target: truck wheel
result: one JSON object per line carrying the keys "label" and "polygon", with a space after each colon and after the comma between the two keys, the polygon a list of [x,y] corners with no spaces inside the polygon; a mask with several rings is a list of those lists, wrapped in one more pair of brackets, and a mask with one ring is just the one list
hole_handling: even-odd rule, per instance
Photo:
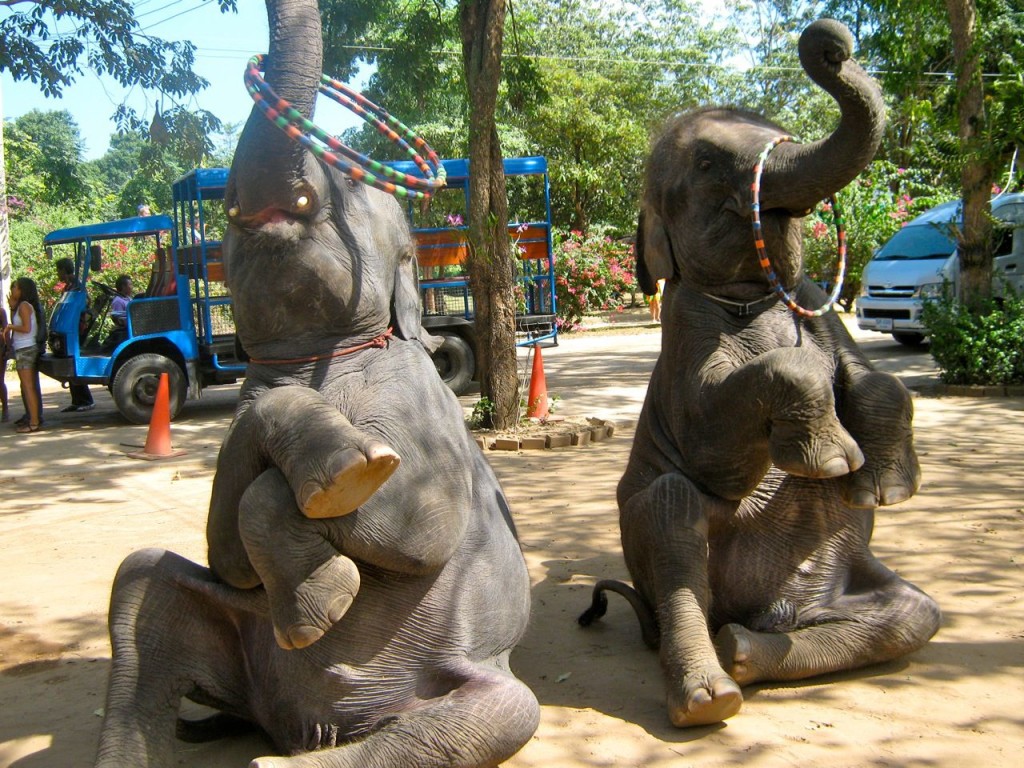
{"label": "truck wheel", "polygon": [[917,347],[922,345],[925,338],[923,334],[911,332],[892,333],[892,335],[895,340],[902,345],[910,347]]}
{"label": "truck wheel", "polygon": [[431,356],[439,375],[446,385],[457,395],[461,395],[470,387],[475,371],[475,357],[472,349],[466,341],[457,335],[442,332],[443,343]]}
{"label": "truck wheel", "polygon": [[170,419],[174,419],[180,411],[186,399],[187,389],[183,371],[174,361],[160,354],[146,353],[131,358],[120,367],[111,386],[111,395],[119,411],[128,421],[138,424],[145,424],[150,422],[161,374],[167,372],[169,381],[169,401]]}

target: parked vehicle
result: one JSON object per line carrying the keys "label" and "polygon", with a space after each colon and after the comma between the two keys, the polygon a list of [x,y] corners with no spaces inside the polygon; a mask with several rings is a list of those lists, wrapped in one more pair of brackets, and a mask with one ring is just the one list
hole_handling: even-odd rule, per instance
{"label": "parked vehicle", "polygon": [[[443,345],[432,355],[439,375],[458,395],[466,390],[475,376],[476,339],[474,305],[470,282],[465,266],[468,249],[466,218],[472,173],[467,158],[443,161],[447,176],[447,186],[434,196],[427,211],[410,204],[409,212],[417,245],[424,327],[432,333],[444,337]],[[517,257],[517,287],[519,307],[516,316],[517,345],[528,345],[541,342],[557,343],[557,325],[548,164],[544,157],[505,158],[504,169],[509,191],[510,217],[516,219],[507,225]],[[417,166],[410,160],[388,164],[407,174],[422,175]]]}
{"label": "parked vehicle", "polygon": [[[922,344],[928,331],[921,321],[924,300],[941,296],[946,283],[958,290],[959,262],[955,233],[962,220],[962,202],[951,201],[930,209],[907,224],[881,247],[864,269],[861,293],[856,302],[857,327],[865,330],[889,333],[900,343],[911,346]],[[992,198],[992,216],[996,221],[993,256],[993,294],[998,297],[1012,291],[1018,294],[1024,289],[1024,194],[1004,194]]]}
{"label": "parked vehicle", "polygon": [[[62,382],[107,386],[120,413],[132,423],[149,422],[161,373],[169,374],[171,419],[177,416],[187,399],[199,397],[204,387],[234,382],[245,376],[245,359],[236,340],[231,298],[225,284],[220,240],[206,230],[222,204],[229,169],[195,169],[173,183],[174,215],[143,216],[52,231],[43,240],[50,258],[68,257],[75,263],[76,288],[62,295],[49,322],[49,352],[40,358],[40,372]],[[445,161],[448,185],[433,207],[446,206],[462,213],[450,213],[432,226],[427,214],[410,209],[410,216],[421,219],[414,229],[420,266],[424,327],[445,339],[433,357],[440,376],[460,395],[469,386],[475,373],[475,335],[472,291],[463,265],[468,250],[464,220],[470,181],[468,160]],[[505,160],[507,177],[522,180],[520,192],[537,213],[537,219],[508,225],[517,249],[521,310],[516,319],[519,344],[557,339],[547,160],[535,157]],[[145,290],[128,303],[126,327],[115,326],[108,314],[115,292],[101,274],[109,261],[104,249],[119,241],[144,241],[153,257],[151,277]],[[418,173],[414,163],[395,163],[408,173]]]}
{"label": "parked vehicle", "polygon": [[[119,412],[132,423],[149,422],[161,373],[168,373],[171,418],[175,418],[188,397],[199,397],[204,386],[234,382],[244,376],[245,364],[237,354],[230,297],[224,284],[220,242],[206,238],[207,219],[222,199],[227,169],[196,169],[177,181],[173,186],[174,218],[163,215],[137,217],[59,230],[48,234],[43,240],[50,258],[67,256],[75,263],[76,288],[63,294],[49,319],[49,352],[40,358],[40,372],[64,383],[98,384],[108,387]],[[108,313],[115,293],[101,273],[109,257],[103,249],[119,241],[144,241],[153,257],[150,281],[145,290],[128,301],[125,327],[112,323]],[[89,300],[88,287],[93,289],[93,301]]]}

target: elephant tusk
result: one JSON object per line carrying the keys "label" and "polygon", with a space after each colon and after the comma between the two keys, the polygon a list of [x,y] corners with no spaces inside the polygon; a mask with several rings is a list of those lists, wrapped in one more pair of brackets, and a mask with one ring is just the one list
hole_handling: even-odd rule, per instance
{"label": "elephant tusk", "polygon": [[239,214],[240,210],[238,206],[232,206],[228,211],[228,215],[232,218],[236,218]]}
{"label": "elephant tusk", "polygon": [[309,198],[304,195],[298,197],[295,204],[297,209],[302,210],[309,206]]}

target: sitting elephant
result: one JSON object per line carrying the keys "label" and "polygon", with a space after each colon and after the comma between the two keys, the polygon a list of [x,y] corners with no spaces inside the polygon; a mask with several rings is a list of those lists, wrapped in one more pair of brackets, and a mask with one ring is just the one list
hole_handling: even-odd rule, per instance
{"label": "sitting elephant", "polygon": [[645,293],[653,293],[656,279],[667,279],[662,312],[663,340],[618,496],[622,545],[634,588],[612,581],[597,584],[592,607],[579,618],[584,626],[605,613],[607,588],[625,595],[638,612],[647,644],[660,648],[670,718],[676,726],[706,725],[735,715],[742,703],[741,686],[756,682],[794,680],[890,660],[920,648],[937,631],[940,613],[932,599],[882,565],[869,550],[875,506],[902,502],[918,490],[920,470],[913,446],[910,394],[896,378],[873,370],[834,313],[795,312],[788,307],[822,307],[828,297],[802,273],[801,220],[817,202],[850,182],[872,159],[884,128],[884,108],[877,86],[850,57],[852,38],[840,23],[822,19],[805,29],[798,46],[804,71],[839,102],[841,123],[829,137],[810,144],[780,143],[765,161],[759,192],[763,247],[788,301],[783,301],[763,269],[753,236],[754,170],[763,150],[785,131],[757,115],[729,109],[704,109],[671,118],[649,157],[637,247],[638,270]]}
{"label": "sitting elephant", "polygon": [[[502,763],[530,739],[540,720],[535,696],[509,669],[509,654],[526,630],[530,607],[529,578],[503,491],[466,428],[459,402],[440,379],[423,343],[413,238],[398,200],[322,165],[254,109],[240,139],[225,194],[229,225],[222,245],[239,338],[251,358],[236,415],[219,454],[208,519],[209,569],[164,550],[144,550],[127,557],[114,580],[110,612],[113,662],[96,766],[172,766],[175,725],[181,696],[215,708],[223,713],[199,724],[177,723],[184,737],[197,737],[219,725],[244,721],[264,729],[285,757],[257,758],[252,766],[340,768],[489,767]],[[314,0],[267,0],[272,41],[266,81],[305,115],[311,115],[321,64],[320,17]]]}

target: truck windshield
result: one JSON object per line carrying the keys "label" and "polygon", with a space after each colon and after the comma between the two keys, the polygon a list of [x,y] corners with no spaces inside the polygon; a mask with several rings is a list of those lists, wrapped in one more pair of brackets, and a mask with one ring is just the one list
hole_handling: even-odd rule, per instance
{"label": "truck windshield", "polygon": [[882,247],[874,258],[878,261],[909,260],[918,260],[948,258],[956,248],[955,242],[950,234],[948,224],[927,223],[923,224],[906,226],[898,232]]}

